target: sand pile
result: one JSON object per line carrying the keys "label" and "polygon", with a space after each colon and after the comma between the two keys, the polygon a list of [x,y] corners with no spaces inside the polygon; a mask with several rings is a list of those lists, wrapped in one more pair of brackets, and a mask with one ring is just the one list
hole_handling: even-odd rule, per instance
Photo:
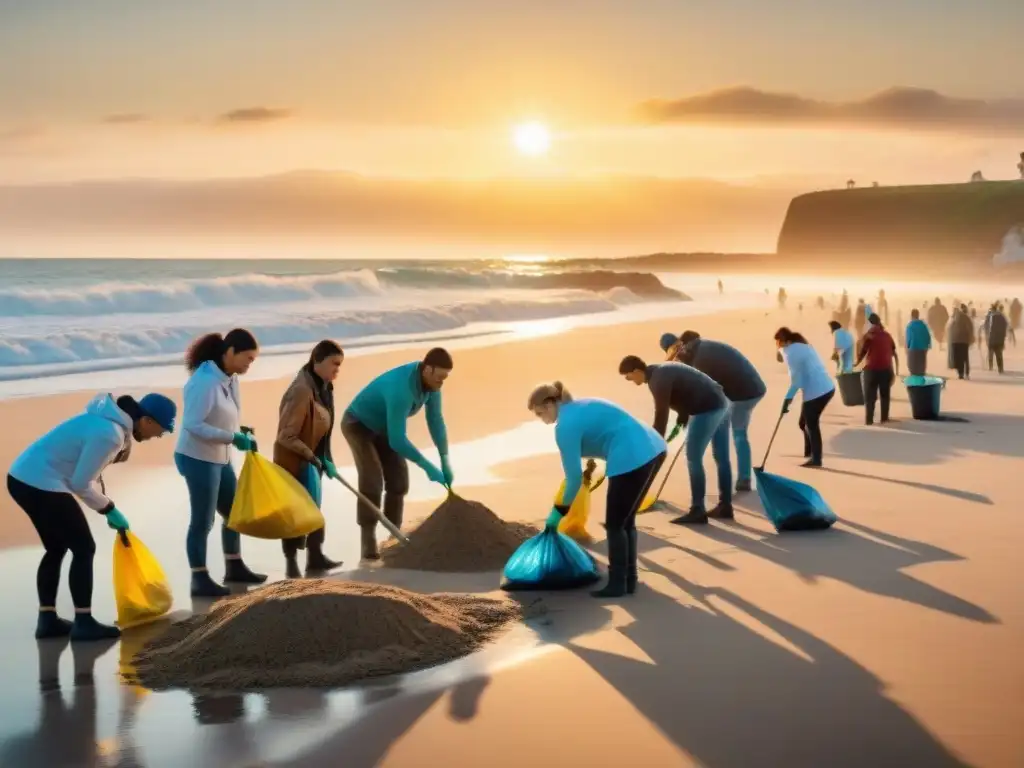
{"label": "sand pile", "polygon": [[386,565],[397,568],[428,571],[457,572],[480,572],[501,570],[514,551],[527,539],[539,533],[537,528],[521,523],[504,521],[482,504],[452,494],[428,517],[415,529],[409,532],[410,544],[401,545],[395,540],[382,547],[381,556]]}
{"label": "sand pile", "polygon": [[138,681],[147,688],[242,689],[277,687],[335,687],[365,679],[426,668],[466,655],[494,637],[507,623],[521,616],[517,603],[472,596],[448,594],[425,596],[388,586],[320,579],[283,581],[216,604],[209,613],[181,621],[145,647],[134,659]]}

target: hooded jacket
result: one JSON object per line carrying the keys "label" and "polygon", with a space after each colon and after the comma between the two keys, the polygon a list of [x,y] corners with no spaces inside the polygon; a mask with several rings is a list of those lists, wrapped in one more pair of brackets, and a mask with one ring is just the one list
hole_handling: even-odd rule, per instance
{"label": "hooded jacket", "polygon": [[90,508],[99,512],[107,512],[114,504],[105,494],[100,475],[109,464],[126,460],[130,451],[133,426],[132,418],[116,404],[110,394],[97,396],[89,402],[84,412],[62,423],[32,444],[16,459],[9,471],[11,476],[25,484],[43,491],[72,494],[78,497]]}
{"label": "hooded jacket", "polygon": [[725,343],[697,338],[680,349],[676,358],[680,362],[690,366],[704,373],[719,384],[730,401],[736,402],[760,398],[766,394],[767,388],[754,365],[737,349]]}
{"label": "hooded jacket", "polygon": [[230,462],[229,450],[240,423],[240,390],[237,376],[228,376],[214,361],[206,361],[199,366],[189,379],[183,390],[184,404],[182,422],[176,452],[197,460],[223,465]]}

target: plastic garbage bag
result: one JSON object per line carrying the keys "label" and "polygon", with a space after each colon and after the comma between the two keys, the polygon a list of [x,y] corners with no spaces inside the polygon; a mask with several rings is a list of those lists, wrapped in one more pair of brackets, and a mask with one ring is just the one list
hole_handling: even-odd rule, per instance
{"label": "plastic garbage bag", "polygon": [[115,539],[113,558],[113,570],[114,592],[117,609],[117,623],[123,629],[134,627],[159,619],[171,609],[173,598],[167,579],[160,565],[145,545],[129,531],[121,531]]}
{"label": "plastic garbage bag", "polygon": [[505,591],[536,590],[560,590],[577,588],[595,583],[600,579],[598,567],[593,557],[569,537],[552,529],[548,529],[524,542],[513,554],[505,565],[501,587]]}
{"label": "plastic garbage bag", "polygon": [[777,531],[819,530],[831,527],[838,518],[816,489],[806,484],[794,480],[755,469],[757,491],[766,515]]}
{"label": "plastic garbage bag", "polygon": [[[589,543],[592,539],[586,528],[590,513],[592,489],[597,487],[601,481],[593,481],[593,474],[597,464],[593,460],[589,460],[583,475],[583,483],[570,509],[559,525],[558,531],[579,542]],[[554,499],[554,504],[558,505],[562,503],[565,486],[564,479]]]}
{"label": "plastic garbage bag", "polygon": [[246,456],[228,522],[228,527],[245,535],[266,539],[282,539],[303,536],[323,527],[325,523],[324,518],[310,494],[290,473],[255,452],[249,452]]}

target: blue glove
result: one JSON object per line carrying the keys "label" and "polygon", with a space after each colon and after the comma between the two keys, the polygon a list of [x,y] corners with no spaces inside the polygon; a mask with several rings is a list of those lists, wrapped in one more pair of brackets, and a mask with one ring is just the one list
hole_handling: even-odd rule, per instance
{"label": "blue glove", "polygon": [[672,442],[679,434],[682,428],[681,424],[677,423],[667,438],[667,442]]}
{"label": "blue glove", "polygon": [[454,475],[450,463],[449,458],[446,454],[441,457],[441,470],[444,477],[444,484],[450,488],[453,483]]}
{"label": "blue glove", "polygon": [[786,414],[789,412],[790,406],[792,403],[792,398],[786,398],[783,402],[781,414]]}
{"label": "blue glove", "polygon": [[324,473],[329,478],[335,480],[340,479],[340,475],[335,464],[330,459],[324,458],[321,462]]}
{"label": "blue glove", "polygon": [[115,507],[106,513],[107,523],[110,528],[115,530],[124,531],[129,530],[129,523],[122,513]]}
{"label": "blue glove", "polygon": [[422,468],[430,481],[443,485],[446,485],[445,476],[441,469],[426,461],[425,464]]}
{"label": "blue glove", "polygon": [[232,445],[239,450],[244,452],[255,451],[256,449],[256,442],[251,436],[242,432],[234,433],[232,440]]}
{"label": "blue glove", "polygon": [[545,526],[546,530],[557,530],[558,527],[564,516],[562,512],[557,507],[553,507],[546,521]]}

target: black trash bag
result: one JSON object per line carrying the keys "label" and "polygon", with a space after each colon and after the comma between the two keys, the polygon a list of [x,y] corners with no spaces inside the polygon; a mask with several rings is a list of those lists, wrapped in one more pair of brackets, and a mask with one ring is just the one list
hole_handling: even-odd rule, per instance
{"label": "black trash bag", "polygon": [[553,529],[547,529],[541,533],[525,541],[510,557],[504,568],[501,589],[508,591],[543,590],[562,590],[578,588],[592,584],[601,579],[597,564],[593,557],[569,537]]}

